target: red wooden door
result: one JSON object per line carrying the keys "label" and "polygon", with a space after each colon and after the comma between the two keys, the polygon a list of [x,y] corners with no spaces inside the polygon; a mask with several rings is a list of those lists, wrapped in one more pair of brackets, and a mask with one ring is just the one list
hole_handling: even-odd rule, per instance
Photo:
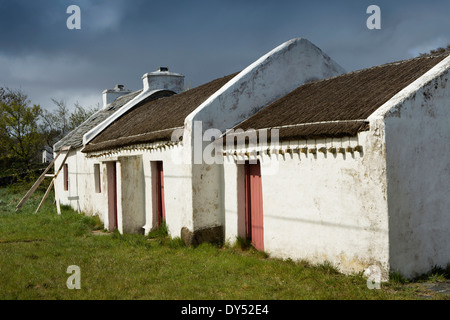
{"label": "red wooden door", "polygon": [[156,191],[157,203],[157,219],[158,227],[164,220],[165,222],[165,211],[164,190],[164,179],[163,166],[163,162],[158,160],[157,165],[157,187]]}
{"label": "red wooden door", "polygon": [[64,178],[64,191],[68,191],[69,189],[69,177],[68,168],[68,164],[64,164],[64,170],[63,168]]}
{"label": "red wooden door", "polygon": [[107,162],[107,178],[108,200],[108,212],[109,230],[115,230],[117,227],[117,192],[116,169],[116,162]]}
{"label": "red wooden door", "polygon": [[247,236],[251,241],[252,245],[259,250],[264,250],[264,240],[263,233],[264,235],[263,222],[263,204],[262,191],[261,176],[260,163],[254,164],[247,163],[245,164],[246,196],[246,230]]}

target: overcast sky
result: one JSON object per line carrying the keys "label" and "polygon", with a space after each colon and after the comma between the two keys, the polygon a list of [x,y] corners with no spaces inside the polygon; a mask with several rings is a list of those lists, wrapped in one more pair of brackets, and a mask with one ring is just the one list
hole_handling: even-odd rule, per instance
{"label": "overcast sky", "polygon": [[[241,70],[278,45],[292,38],[303,37],[312,42],[348,71],[355,70],[393,61],[411,58],[421,53],[450,43],[450,0],[422,1],[381,1],[351,0],[336,1],[234,0],[177,1],[125,0],[0,0],[0,86],[20,89],[28,95],[32,102],[48,109],[54,108],[51,98],[65,101],[70,107],[77,101],[87,107],[101,103],[101,92],[120,83],[135,91],[142,87],[141,75],[166,65],[171,71],[185,74],[185,85],[192,88],[219,77]],[[67,7],[74,4],[81,8],[81,30],[69,30],[65,24],[70,15],[66,13]],[[370,15],[366,13],[368,6],[374,4],[381,8],[381,30],[369,30],[365,24]]]}

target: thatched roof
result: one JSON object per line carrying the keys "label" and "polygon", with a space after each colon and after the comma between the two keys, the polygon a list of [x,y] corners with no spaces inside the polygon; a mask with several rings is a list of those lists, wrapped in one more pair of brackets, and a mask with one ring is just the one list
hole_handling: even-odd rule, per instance
{"label": "thatched roof", "polygon": [[83,135],[93,128],[98,125],[112,114],[140,94],[142,90],[140,90],[119,97],[115,100],[105,109],[101,109],[96,112],[79,126],[70,132],[60,140],[54,144],[54,151],[58,151],[64,146],[70,146],[74,149],[78,148],[83,146]]}
{"label": "thatched roof", "polygon": [[354,136],[359,132],[369,129],[367,118],[381,106],[396,94],[421,76],[445,58],[447,54],[437,56],[426,56],[383,65],[349,73],[328,79],[313,82],[303,85],[238,125],[234,129],[264,129],[279,128],[279,140],[312,139],[316,138]]}
{"label": "thatched roof", "polygon": [[99,151],[138,144],[159,141],[170,141],[174,130],[184,126],[184,119],[201,104],[236,75],[236,73],[215,80],[195,88],[191,89],[179,94],[154,100],[146,103],[129,111],[108,127],[90,142],[85,147],[82,151],[87,152]]}
{"label": "thatched roof", "polygon": [[[328,79],[311,82],[303,85],[237,125],[232,129],[279,129],[279,140],[354,136],[359,132],[369,130],[368,117],[396,94],[444,59],[447,55],[426,56],[387,64],[349,73]],[[170,141],[174,130],[183,128],[185,118],[209,97],[234,77],[235,73],[179,94],[154,100],[132,109],[108,127],[88,144],[82,152],[93,152],[159,141]]]}

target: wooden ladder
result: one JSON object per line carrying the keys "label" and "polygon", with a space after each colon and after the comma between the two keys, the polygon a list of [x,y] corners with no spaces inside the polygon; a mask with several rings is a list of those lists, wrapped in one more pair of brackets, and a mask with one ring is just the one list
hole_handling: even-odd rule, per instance
{"label": "wooden ladder", "polygon": [[[51,162],[38,179],[19,203],[16,208],[16,211],[19,211],[29,198],[39,186],[46,177],[51,177],[53,178],[44,196],[35,212],[36,213],[39,211],[48,195],[57,178],[65,163],[70,152],[71,148],[70,146],[63,146],[56,156]],[[67,150],[67,152],[58,170],[55,174],[47,174],[47,173],[61,153]],[[55,186],[55,197],[57,208],[57,212],[60,216],[61,212],[59,198],[57,191]]]}

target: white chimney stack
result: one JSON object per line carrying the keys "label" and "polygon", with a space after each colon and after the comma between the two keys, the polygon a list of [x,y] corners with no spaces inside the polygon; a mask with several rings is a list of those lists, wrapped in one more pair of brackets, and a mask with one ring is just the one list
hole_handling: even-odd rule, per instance
{"label": "white chimney stack", "polygon": [[143,91],[152,90],[159,90],[164,89],[173,91],[178,94],[184,91],[184,75],[176,73],[169,72],[168,67],[160,67],[158,70],[150,73],[147,73],[142,76],[143,82]]}
{"label": "white chimney stack", "polygon": [[117,84],[114,89],[108,89],[103,91],[103,109],[119,97],[121,96],[132,92],[131,90],[125,89],[125,87],[126,86]]}

